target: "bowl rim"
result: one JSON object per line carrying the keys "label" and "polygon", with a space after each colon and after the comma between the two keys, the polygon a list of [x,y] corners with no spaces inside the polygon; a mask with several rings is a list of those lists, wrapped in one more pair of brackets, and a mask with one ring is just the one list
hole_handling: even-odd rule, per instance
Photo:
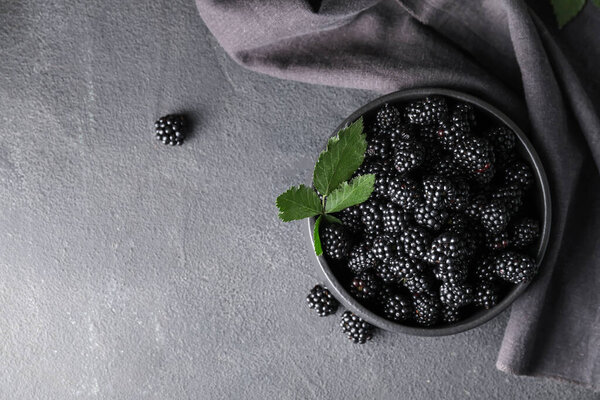
{"label": "bowl rim", "polygon": [[[422,97],[437,95],[467,102],[482,109],[508,126],[515,134],[533,167],[536,183],[541,188],[542,212],[542,233],[536,256],[536,265],[540,267],[548,245],[551,226],[551,200],[548,180],[540,158],[529,140],[521,129],[508,116],[492,105],[474,96],[459,91],[434,87],[430,88],[421,88],[397,91],[377,98],[356,110],[343,121],[336,129],[334,134],[361,116],[387,103],[415,100]],[[488,310],[483,310],[463,320],[451,325],[430,328],[405,325],[386,319],[370,310],[355,299],[350,294],[337,279],[324,256],[318,256],[313,252],[326,279],[328,289],[334,292],[335,297],[350,311],[377,327],[385,330],[419,336],[441,336],[452,335],[472,329],[485,323],[497,316],[516,300],[526,289],[531,282],[525,282],[516,286],[495,306]],[[313,233],[315,218],[308,218],[309,240],[314,251]]]}

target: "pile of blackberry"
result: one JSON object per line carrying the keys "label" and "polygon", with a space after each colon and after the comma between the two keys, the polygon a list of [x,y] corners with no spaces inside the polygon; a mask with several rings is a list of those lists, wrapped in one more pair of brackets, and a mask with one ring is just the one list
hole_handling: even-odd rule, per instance
{"label": "pile of blackberry", "polygon": [[[540,234],[537,210],[531,195],[534,177],[531,165],[517,154],[515,133],[468,104],[439,97],[430,97],[408,104],[387,104],[373,114],[364,116],[368,145],[365,160],[355,175],[370,173],[376,174],[375,189],[368,201],[337,214],[342,223],[321,227],[321,238],[325,255],[351,294],[362,303],[385,318],[408,325],[432,327],[455,323],[482,309],[490,309],[500,302],[512,286],[532,280],[536,273],[535,250]],[[361,343],[371,338],[372,327],[358,317],[348,314],[342,319],[342,327],[352,340]],[[330,310],[325,302],[318,310],[322,313]]]}

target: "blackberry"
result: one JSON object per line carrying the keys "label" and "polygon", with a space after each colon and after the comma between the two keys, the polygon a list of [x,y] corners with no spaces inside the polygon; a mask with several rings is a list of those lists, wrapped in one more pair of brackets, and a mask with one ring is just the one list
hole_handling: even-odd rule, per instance
{"label": "blackberry", "polygon": [[442,147],[446,150],[450,150],[455,147],[458,142],[464,140],[467,136],[469,132],[469,126],[461,123],[458,123],[451,120],[449,121],[444,120],[439,122],[437,129],[437,135],[438,141]]}
{"label": "blackberry", "polygon": [[427,261],[434,264],[445,264],[460,263],[466,261],[468,251],[464,239],[458,235],[453,233],[443,233],[434,239],[431,245],[431,247],[427,255]]}
{"label": "blackberry", "polygon": [[467,217],[464,214],[455,212],[450,214],[446,222],[445,229],[449,232],[460,235],[466,232],[469,228],[471,223]]}
{"label": "blackberry", "polygon": [[495,175],[496,171],[496,167],[492,164],[488,168],[476,171],[472,171],[468,173],[469,178],[480,185],[485,185],[491,182]]}
{"label": "blackberry", "polygon": [[416,208],[414,215],[415,222],[420,225],[436,231],[441,230],[449,215],[448,212],[443,209],[435,209],[432,205],[428,204],[424,204]]}
{"label": "blackberry", "polygon": [[350,241],[346,230],[343,225],[337,224],[328,224],[323,229],[320,236],[321,238],[324,253],[333,259],[338,260],[345,259],[349,253],[350,247]]}
{"label": "blackberry", "polygon": [[472,273],[475,281],[485,283],[491,283],[497,281],[497,276],[495,273],[495,259],[492,255],[479,260],[474,266]]}
{"label": "blackberry", "polygon": [[450,203],[450,199],[455,196],[455,189],[450,180],[442,176],[434,175],[425,178],[423,181],[423,190],[425,202],[435,208],[446,208]]}
{"label": "blackberry", "polygon": [[515,185],[523,190],[527,189],[533,182],[533,173],[530,167],[526,162],[522,161],[515,161],[515,162],[507,166],[504,172],[504,182],[508,185]]}
{"label": "blackberry", "polygon": [[389,261],[396,256],[398,251],[397,246],[396,240],[392,236],[386,235],[381,235],[376,238],[373,243],[372,250],[374,257],[384,262]]}
{"label": "blackberry", "polygon": [[383,130],[395,127],[401,124],[401,113],[397,108],[386,103],[383,107],[378,110],[376,114],[376,122],[378,127]]}
{"label": "blackberry", "polygon": [[453,110],[451,116],[452,121],[465,127],[473,127],[476,125],[475,112],[473,106],[469,104],[462,103],[456,105]]}
{"label": "blackberry", "polygon": [[490,250],[496,251],[506,249],[510,245],[509,234],[505,231],[498,233],[493,233],[485,232],[485,243],[486,247]]}
{"label": "blackberry", "polygon": [[360,232],[362,229],[361,213],[358,206],[352,206],[343,210],[336,214],[336,217],[341,220],[342,224],[351,230],[355,232]]}
{"label": "blackberry", "polygon": [[442,305],[436,293],[430,292],[425,292],[414,296],[415,312],[415,320],[418,324],[426,326],[432,326],[438,323],[441,316]]}
{"label": "blackberry", "polygon": [[414,259],[424,260],[426,256],[431,240],[429,233],[423,228],[412,226],[414,227],[409,227],[401,233],[400,239],[402,243],[405,253],[410,257]]}
{"label": "blackberry", "polygon": [[416,140],[418,136],[418,131],[414,125],[408,124],[404,124],[392,127],[381,132],[383,135],[387,135],[389,139],[392,149],[393,150],[399,142],[404,141]]}
{"label": "blackberry", "polygon": [[378,277],[385,283],[395,283],[399,281],[400,269],[402,265],[395,260],[396,259],[392,259],[387,262],[378,262],[375,267],[374,270]]}
{"label": "blackberry", "polygon": [[413,318],[415,311],[414,303],[411,298],[399,293],[392,293],[383,297],[383,311],[386,318],[393,321],[402,321],[404,322],[409,321]]}
{"label": "blackberry", "polygon": [[497,234],[503,231],[506,227],[510,219],[510,215],[506,206],[501,201],[492,201],[482,208],[480,219],[481,223],[487,233],[493,234]]}
{"label": "blackberry", "polygon": [[361,243],[353,248],[349,256],[348,267],[354,274],[358,274],[370,268],[374,268],[376,264],[376,260],[372,253],[370,244],[365,243]]}
{"label": "blackberry", "polygon": [[394,264],[394,270],[399,280],[408,280],[419,275],[423,273],[425,269],[423,264],[404,255],[400,255],[400,256],[392,260],[391,263]]}
{"label": "blackberry", "polygon": [[540,230],[539,223],[535,220],[531,218],[525,218],[512,225],[510,231],[510,235],[513,246],[518,249],[525,249],[531,245],[539,238],[540,234]]}
{"label": "blackberry", "polygon": [[421,101],[413,102],[406,107],[406,116],[410,123],[420,125],[431,125],[447,118],[448,111],[448,107],[445,99],[441,97],[428,97]]}
{"label": "blackberry", "polygon": [[456,178],[452,180],[452,184],[454,191],[450,192],[447,203],[448,203],[448,208],[453,211],[461,211],[467,208],[469,203],[470,191],[470,187],[468,183],[462,178]]}
{"label": "blackberry", "polygon": [[506,186],[502,186],[491,193],[491,199],[496,200],[500,202],[505,206],[507,210],[511,215],[517,213],[521,207],[523,203],[523,192],[518,186],[514,185],[510,185]]}
{"label": "blackberry", "polygon": [[375,197],[370,197],[367,201],[360,204],[359,207],[361,214],[361,220],[364,225],[367,232],[371,232],[375,233],[383,231],[383,219],[384,203],[379,199]]}
{"label": "blackberry", "polygon": [[464,211],[467,216],[473,219],[479,219],[481,215],[482,210],[487,203],[486,197],[482,194],[473,196]]}
{"label": "blackberry", "polygon": [[401,282],[406,289],[412,294],[418,294],[433,291],[435,287],[433,278],[426,274],[422,272],[418,272],[411,276],[402,280]]}
{"label": "blackberry", "polygon": [[473,291],[472,287],[467,284],[459,284],[455,283],[445,282],[440,287],[440,298],[441,302],[448,306],[453,307],[462,307],[467,305],[473,302]]}
{"label": "blackberry", "polygon": [[365,321],[351,312],[346,310],[342,316],[340,324],[343,334],[344,332],[353,343],[363,344],[372,339],[374,328],[374,326]]}
{"label": "blackberry", "polygon": [[439,159],[437,163],[433,167],[433,173],[437,175],[443,176],[448,178],[460,176],[462,172],[459,165],[455,162],[453,158],[448,156],[446,156]]}
{"label": "blackberry", "polygon": [[381,196],[387,196],[388,188],[388,182],[390,178],[390,170],[387,164],[383,160],[377,159],[371,159],[365,161],[359,168],[356,172],[355,175],[375,174],[374,193]]}
{"label": "blackberry", "polygon": [[468,275],[468,270],[467,266],[464,262],[460,261],[449,261],[451,262],[441,263],[436,265],[434,269],[434,274],[437,279],[443,282],[456,283],[461,283],[465,281]]}
{"label": "blackberry", "polygon": [[389,138],[382,134],[378,134],[367,139],[368,143],[366,151],[365,156],[369,157],[373,157],[377,158],[386,159],[390,156],[391,148]]}
{"label": "blackberry", "polygon": [[155,132],[157,140],[161,140],[164,144],[173,146],[174,145],[181,145],[185,139],[184,126],[184,120],[182,116],[178,115],[167,115],[158,119],[155,123]]}
{"label": "blackberry", "polygon": [[455,147],[452,149],[455,161],[464,168],[467,172],[483,173],[491,168],[495,159],[492,148],[488,142],[484,139],[476,137],[469,137],[457,143]]}
{"label": "blackberry", "polygon": [[486,309],[490,309],[498,303],[500,298],[498,287],[492,283],[484,283],[479,284],[474,290],[474,301],[473,301],[476,306],[482,307]]}
{"label": "blackberry", "polygon": [[329,290],[317,284],[310,292],[306,298],[309,308],[314,309],[317,313],[321,317],[333,314],[335,313],[337,309],[339,304],[337,300],[332,295]]}
{"label": "blackberry", "polygon": [[443,321],[449,323],[455,323],[461,320],[461,312],[460,308],[455,307],[451,307],[447,305],[444,304],[441,312]]}
{"label": "blackberry", "polygon": [[496,274],[501,278],[514,284],[530,281],[537,272],[537,266],[535,262],[531,257],[511,251],[508,251],[496,257],[494,263]]}
{"label": "blackberry", "polygon": [[382,217],[384,232],[390,234],[398,234],[403,230],[408,227],[412,219],[410,214],[406,212],[399,206],[393,203],[388,203],[386,207],[384,208]]}
{"label": "blackberry", "polygon": [[396,144],[395,149],[395,153],[393,159],[393,163],[394,167],[399,173],[403,174],[413,170],[422,165],[425,158],[425,149],[421,143],[413,140],[401,141]]}
{"label": "blackberry", "polygon": [[377,295],[381,288],[381,282],[379,278],[375,275],[374,271],[370,270],[366,270],[361,273],[353,278],[350,289],[351,293],[355,298],[363,300],[369,300],[374,299]]}
{"label": "blackberry", "polygon": [[421,199],[422,192],[421,188],[417,182],[411,178],[399,176],[395,176],[389,181],[388,192],[390,198],[392,202],[397,204],[405,210],[410,211],[414,209],[419,203]]}
{"label": "blackberry", "polygon": [[510,129],[505,126],[501,126],[487,131],[482,135],[494,146],[495,151],[501,156],[514,152],[516,141],[516,137],[514,133]]}

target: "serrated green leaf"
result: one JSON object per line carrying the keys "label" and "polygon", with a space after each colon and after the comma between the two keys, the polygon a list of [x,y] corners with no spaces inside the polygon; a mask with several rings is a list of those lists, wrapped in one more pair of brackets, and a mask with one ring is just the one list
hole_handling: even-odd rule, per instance
{"label": "serrated green leaf", "polygon": [[374,188],[375,176],[374,174],[368,174],[355,177],[350,183],[344,182],[328,196],[325,209],[326,213],[332,213],[337,212],[354,205],[359,204],[367,200],[371,194]]}
{"label": "serrated green leaf", "polygon": [[585,0],[551,0],[551,3],[560,29],[561,28],[579,13],[585,4]]}
{"label": "serrated green leaf", "polygon": [[323,253],[321,243],[319,230],[322,219],[322,215],[320,215],[317,219],[314,226],[313,236],[314,248],[315,252],[317,256],[321,256]]}
{"label": "serrated green leaf", "polygon": [[331,223],[342,224],[342,221],[338,218],[332,215],[326,214],[324,214],[324,217],[327,222]]}
{"label": "serrated green leaf", "polygon": [[339,186],[342,182],[347,181],[362,163],[367,146],[366,137],[363,133],[363,122],[361,117],[349,126],[339,131],[335,137],[329,139],[326,150],[321,153],[315,167],[313,178],[313,183],[315,187],[322,195],[327,196]]}
{"label": "serrated green leaf", "polygon": [[296,187],[292,187],[278,197],[276,201],[276,204],[279,210],[279,218],[285,222],[307,218],[322,213],[322,203],[317,193],[311,188],[307,187],[304,185],[300,185]]}

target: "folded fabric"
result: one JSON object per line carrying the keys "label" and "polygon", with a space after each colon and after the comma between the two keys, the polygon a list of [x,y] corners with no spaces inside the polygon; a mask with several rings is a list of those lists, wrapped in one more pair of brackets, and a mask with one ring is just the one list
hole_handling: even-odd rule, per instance
{"label": "folded fabric", "polygon": [[497,368],[511,373],[562,378],[600,390],[600,218],[600,122],[595,104],[600,104],[599,82],[594,67],[600,63],[600,39],[597,34],[600,10],[589,8],[561,32],[557,30],[547,2],[531,2],[531,9],[525,2],[516,0],[481,1],[419,0],[385,1],[363,0],[293,0],[232,0],[225,2],[197,0],[197,7],[204,21],[230,56],[245,67],[277,77],[321,84],[367,89],[382,92],[419,87],[446,87],[468,92],[493,104],[509,115],[526,130],[544,162],[551,186],[553,211],[551,239],[540,274],[525,294],[514,303],[497,363]]}

